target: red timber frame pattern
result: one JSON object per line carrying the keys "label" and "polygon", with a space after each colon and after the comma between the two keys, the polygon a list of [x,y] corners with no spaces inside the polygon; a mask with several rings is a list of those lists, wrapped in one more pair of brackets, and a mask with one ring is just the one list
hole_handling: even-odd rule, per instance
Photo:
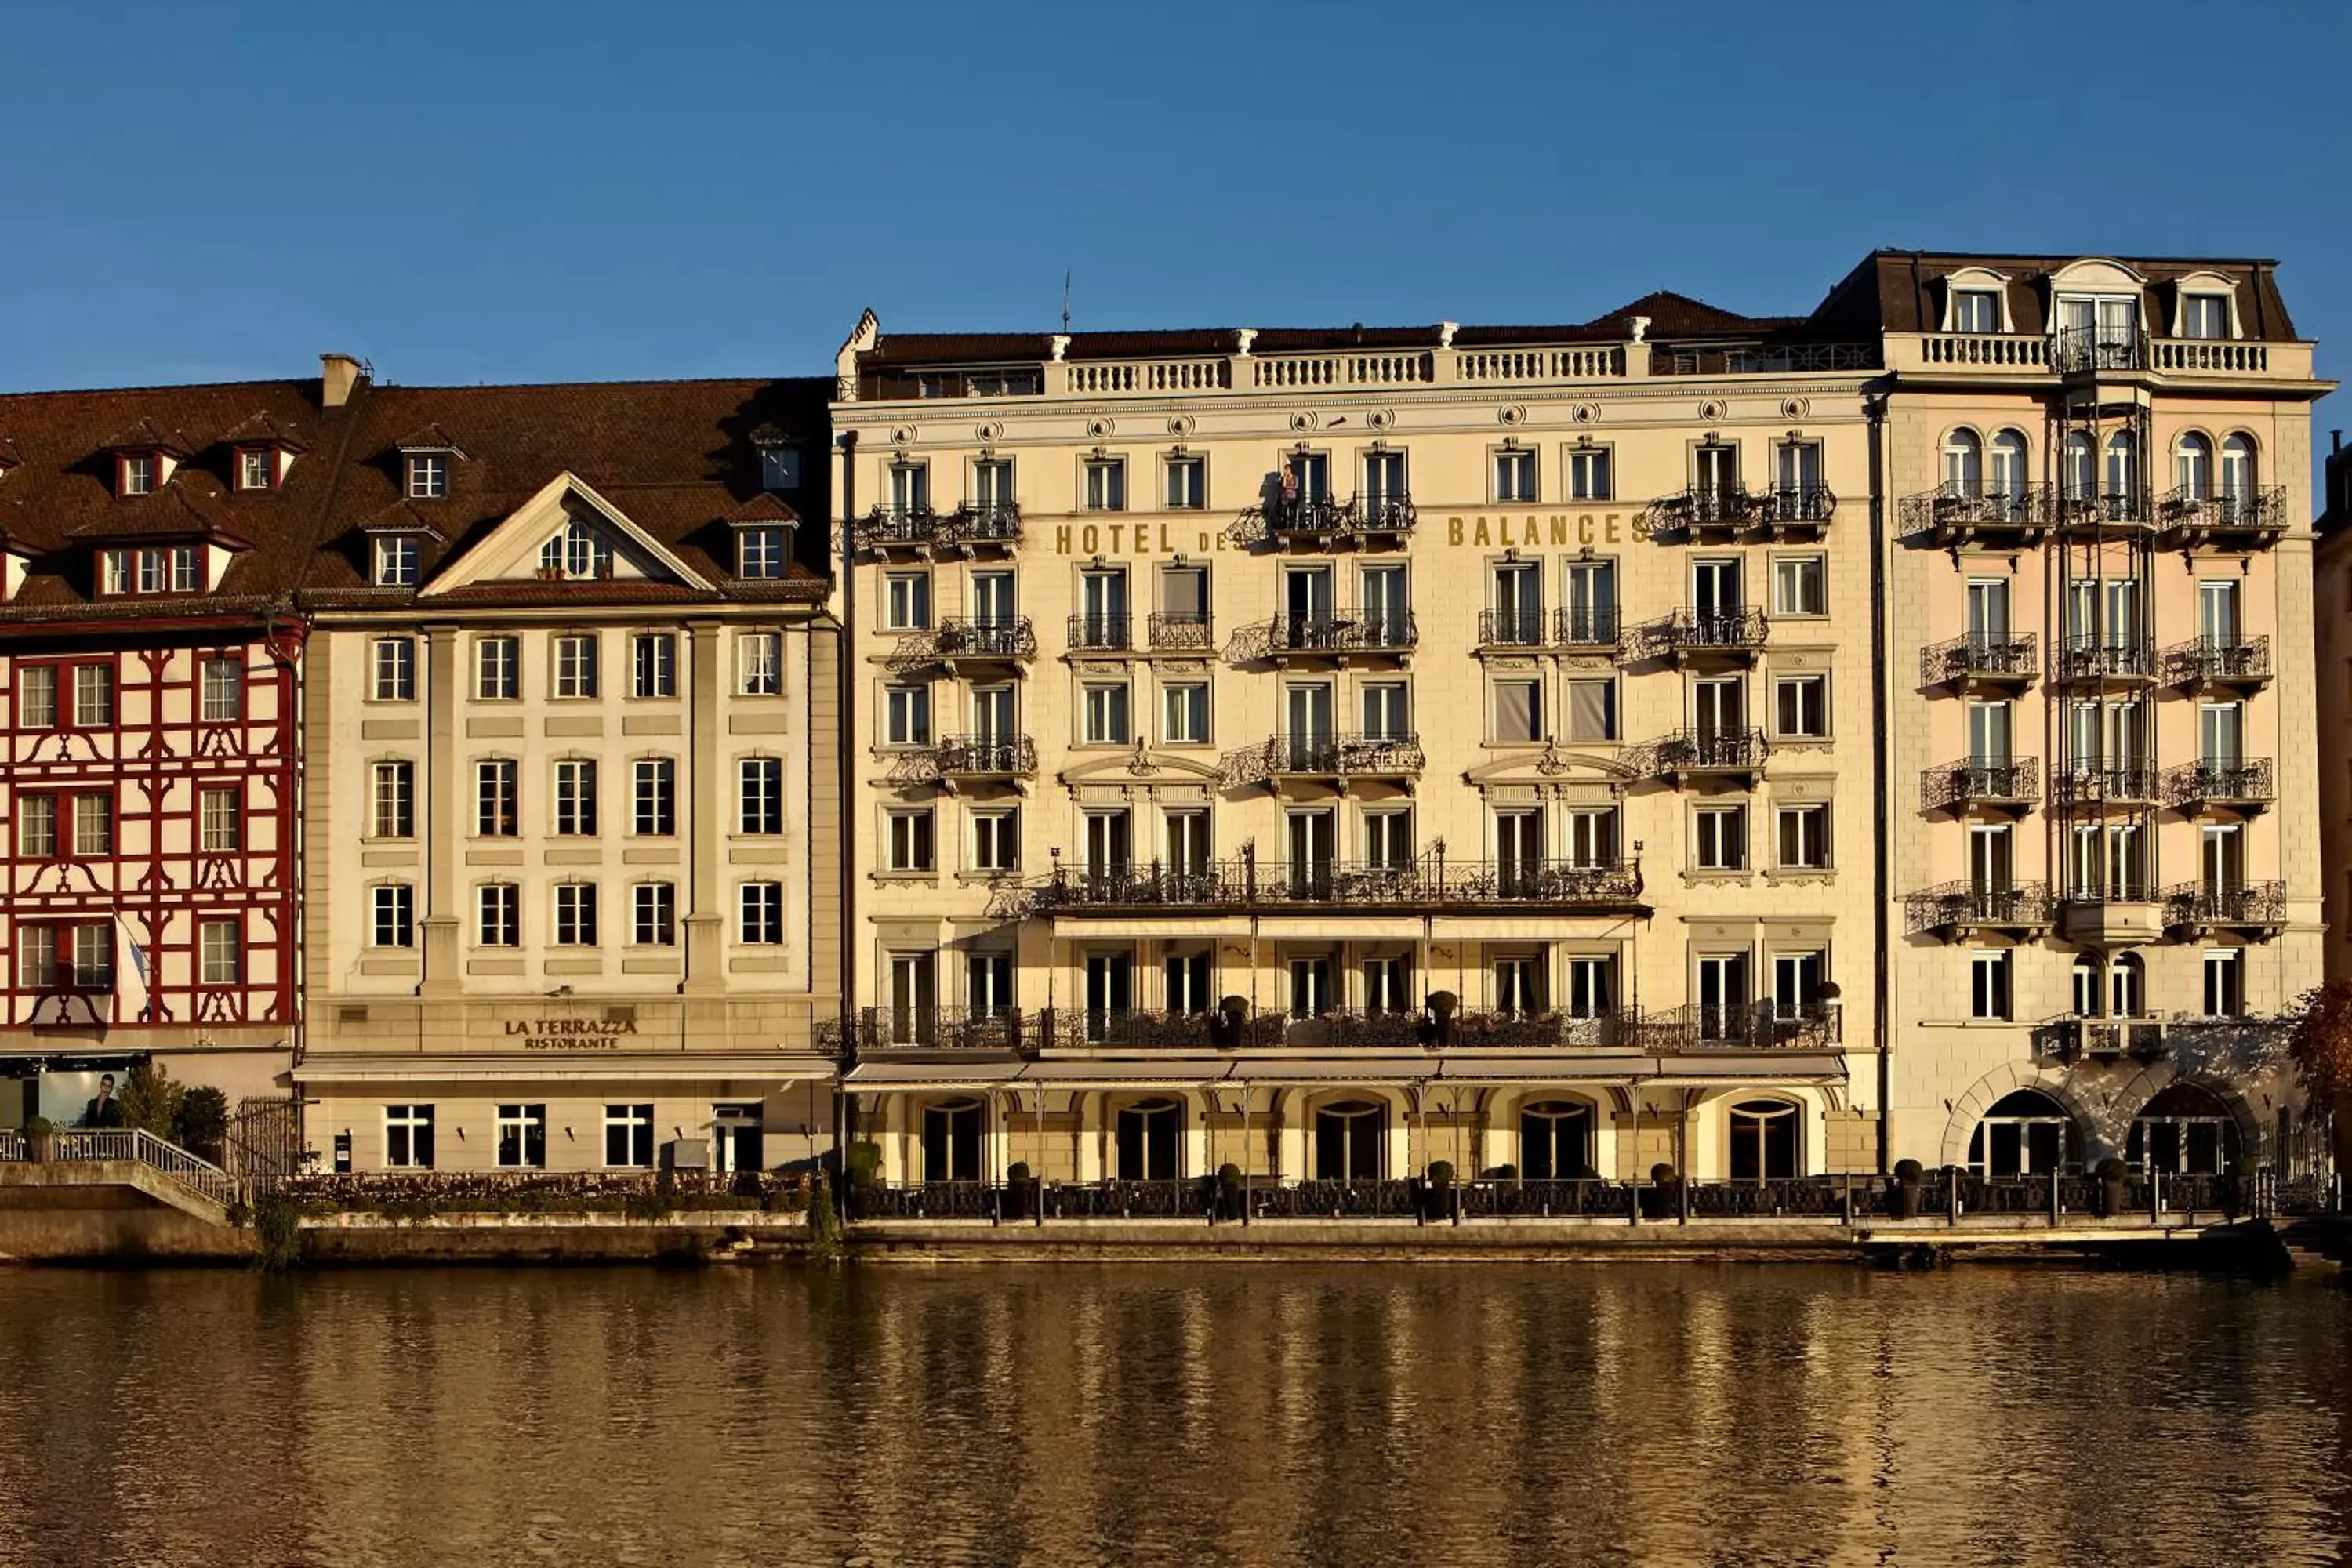
{"label": "red timber frame pattern", "polygon": [[[0,658],[5,766],[0,773],[0,826],[5,826],[5,1028],[107,1031],[110,1043],[177,1045],[217,1028],[293,1027],[299,953],[297,672],[298,630],[244,625],[201,635],[21,639]],[[204,984],[199,934],[207,921],[233,921],[241,935],[236,983]],[[111,926],[112,982],[89,988],[74,972],[72,928]],[[109,854],[76,855],[73,798],[88,794],[111,799],[113,827]],[[235,719],[204,718],[204,665],[224,655],[245,667]],[[100,664],[115,672],[111,723],[78,723],[74,668]],[[204,848],[202,803],[206,789],[235,789],[238,797],[235,849]],[[43,794],[56,800],[56,856],[26,856],[20,800]],[[43,665],[57,669],[55,724],[26,725],[20,671]],[[25,973],[18,932],[29,925],[57,930],[57,963],[48,985]],[[147,974],[144,1009],[128,1016],[136,994],[129,980],[124,932],[144,951]]]}

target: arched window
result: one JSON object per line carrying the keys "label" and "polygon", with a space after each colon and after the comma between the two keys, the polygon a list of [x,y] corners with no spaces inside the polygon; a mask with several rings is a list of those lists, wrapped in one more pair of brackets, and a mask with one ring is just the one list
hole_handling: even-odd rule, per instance
{"label": "arched window", "polygon": [[2101,1001],[2100,966],[2096,954],[2078,953],[2073,961],[2072,973],[2073,1011],[2075,1017],[2096,1017],[2100,1016]]}
{"label": "arched window", "polygon": [[2027,446],[2024,435],[2014,429],[2004,429],[1997,434],[1991,443],[1990,481],[1993,494],[2013,502],[2021,501],[2025,494],[2027,483]]}
{"label": "arched window", "polygon": [[2176,483],[2185,500],[2204,500],[2212,493],[2213,468],[2211,442],[2201,434],[2188,431],[2180,436],[2175,445]]}
{"label": "arched window", "polygon": [[2065,440],[2063,479],[2066,499],[2074,500],[2086,500],[2095,495],[2096,488],[2096,452],[2095,444],[2088,434],[2078,431],[2068,435]]}
{"label": "arched window", "polygon": [[2144,1172],[2161,1172],[2169,1175],[2223,1174],[2235,1170],[2239,1158],[2239,1134],[2235,1120],[2216,1096],[2199,1086],[2176,1081],[2154,1097],[2132,1124],[2126,1152],[2127,1162]]}
{"label": "arched window", "polygon": [[1315,1166],[1317,1180],[1361,1181],[1381,1179],[1384,1165],[1385,1106],[1371,1101],[1346,1100],[1324,1106],[1317,1111],[1315,1124]]}
{"label": "arched window", "polygon": [[2139,493],[2137,443],[2131,432],[2119,429],[2110,437],[2106,444],[2104,496],[2108,515],[2119,519],[2126,518]]}
{"label": "arched window", "polygon": [[1947,436],[1943,449],[1944,479],[1948,494],[1960,499],[1976,499],[1982,494],[1982,448],[1979,437],[1972,431],[1963,427],[1955,429]]}
{"label": "arched window", "polygon": [[2081,1163],[2080,1135],[2073,1121],[2056,1101],[2036,1090],[2019,1089],[1992,1105],[1971,1135],[1969,1164],[1978,1176],[1994,1179],[2053,1173],[2079,1169]]}
{"label": "arched window", "polygon": [[2255,497],[2257,481],[2255,452],[2252,441],[2244,436],[2233,434],[2223,440],[2221,456],[2219,495],[2226,501],[2237,505],[2249,504]]}
{"label": "arched window", "polygon": [[1182,1173],[1183,1117],[1181,1104],[1171,1099],[1156,1098],[1124,1106],[1116,1112],[1114,1132],[1116,1178],[1124,1181],[1164,1181],[1179,1179]]}
{"label": "arched window", "polygon": [[2109,964],[2107,995],[2107,1016],[2119,1018],[2132,1018],[2143,1016],[2145,1009],[2145,975],[2143,960],[2137,953],[2126,952],[2116,955]]}
{"label": "arched window", "polygon": [[1730,1117],[1731,1142],[1729,1173],[1732,1179],[1755,1181],[1793,1179],[1798,1173],[1798,1107],[1786,1101],[1759,1100],[1735,1103]]}
{"label": "arched window", "polygon": [[1592,1167],[1591,1108],[1581,1101],[1549,1100],[1527,1105],[1520,1112],[1520,1172],[1524,1180],[1567,1180],[1583,1178]]}
{"label": "arched window", "polygon": [[604,578],[611,574],[613,556],[610,542],[584,521],[575,518],[543,544],[539,561],[541,576],[583,580]]}
{"label": "arched window", "polygon": [[929,1182],[974,1182],[981,1179],[982,1106],[977,1099],[962,1098],[938,1101],[924,1107],[921,1121],[922,1180]]}

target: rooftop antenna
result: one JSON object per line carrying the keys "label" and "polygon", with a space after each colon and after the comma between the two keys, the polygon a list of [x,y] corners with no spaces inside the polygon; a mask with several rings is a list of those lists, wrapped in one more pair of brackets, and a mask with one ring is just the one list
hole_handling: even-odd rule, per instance
{"label": "rooftop antenna", "polygon": [[1065,289],[1062,311],[1062,330],[1066,335],[1069,332],[1071,321],[1070,302],[1071,299],[1072,271],[1066,268]]}

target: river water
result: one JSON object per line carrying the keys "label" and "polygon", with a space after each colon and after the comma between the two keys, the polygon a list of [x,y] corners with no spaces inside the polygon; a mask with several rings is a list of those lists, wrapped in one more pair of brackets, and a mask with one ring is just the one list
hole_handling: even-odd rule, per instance
{"label": "river water", "polygon": [[869,1563],[2326,1563],[2352,1552],[2352,1295],[2312,1282],[1983,1268],[1909,1276],[1822,1267],[1136,1266],[1093,1268],[435,1270],[329,1273],[274,1280],[239,1272],[0,1270],[0,1564]]}

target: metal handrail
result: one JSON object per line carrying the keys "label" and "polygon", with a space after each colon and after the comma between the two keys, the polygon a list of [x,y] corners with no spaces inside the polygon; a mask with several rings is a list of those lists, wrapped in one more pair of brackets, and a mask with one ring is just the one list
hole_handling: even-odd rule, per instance
{"label": "metal handrail", "polygon": [[1762,766],[1769,748],[1761,729],[1713,730],[1678,729],[1630,752],[1620,761],[1637,776],[1657,776],[1670,773],[1711,769],[1743,772]]}
{"label": "metal handrail", "polygon": [[864,549],[890,545],[916,545],[930,543],[940,526],[940,516],[930,506],[899,506],[882,504],[875,506],[858,526],[856,542]]}
{"label": "metal handrail", "polygon": [[1069,615],[1066,625],[1066,642],[1070,649],[1087,651],[1119,651],[1132,648],[1132,617],[1125,614],[1080,614]]}
{"label": "metal handrail", "polygon": [[1011,500],[966,502],[941,521],[938,532],[940,542],[953,544],[1016,542],[1022,536],[1022,518],[1019,504]]}
{"label": "metal handrail", "polygon": [[1306,902],[1343,906],[1469,906],[1488,904],[1621,909],[1637,905],[1643,889],[1639,859],[1454,861],[1432,856],[1410,862],[1320,861],[1293,866],[1245,857],[1181,869],[1154,865],[1102,870],[1065,868],[1046,876],[1033,890],[1035,907],[1051,910],[1237,908]]}
{"label": "metal handrail", "polygon": [[2282,531],[2286,523],[2286,499],[2284,486],[2242,489],[2200,488],[2184,485],[2166,493],[2158,502],[2158,513],[2168,529],[2224,532],[2262,532]]}
{"label": "metal handrail", "polygon": [[[50,1135],[47,1159],[56,1162],[127,1161],[142,1164],[225,1206],[236,1201],[241,1190],[237,1180],[215,1164],[143,1129],[60,1129]],[[16,1158],[27,1158],[26,1141],[19,1139]]]}
{"label": "metal handrail", "polygon": [[1340,609],[1319,615],[1284,615],[1260,625],[1269,653],[1410,650],[1418,641],[1417,621],[1412,611]]}
{"label": "metal handrail", "polygon": [[2225,925],[2280,925],[2285,921],[2285,889],[2283,880],[2213,883],[2201,881],[2179,884],[2163,890],[2167,926],[2181,927],[2200,924]]}
{"label": "metal handrail", "polygon": [[1706,609],[1685,607],[1636,627],[1639,652],[1643,657],[1709,650],[1750,652],[1763,648],[1769,630],[1769,621],[1761,610],[1750,608]]}
{"label": "metal handrail", "polygon": [[2203,803],[2266,803],[2276,799],[2271,758],[2228,761],[2204,759],[2167,769],[2162,777],[2166,803],[2180,807]]}
{"label": "metal handrail", "polygon": [[974,617],[943,617],[933,635],[933,652],[937,657],[987,658],[1029,658],[1036,653],[1036,639],[1030,617],[1024,616],[1003,619],[984,619]]}
{"label": "metal handrail", "polygon": [[2111,329],[2061,327],[2049,335],[2049,363],[2062,373],[2097,369],[2145,370],[2148,365],[2148,334],[2136,328],[2118,332]]}
{"label": "metal handrail", "polygon": [[1148,618],[1149,644],[1153,649],[1174,648],[1206,650],[1213,647],[1213,617],[1208,612],[1153,612]]}
{"label": "metal handrail", "polygon": [[1921,656],[1921,684],[1933,686],[1973,677],[2028,680],[2037,673],[2038,637],[2033,632],[1995,634],[1974,632],[1922,647]]}
{"label": "metal handrail", "polygon": [[2059,805],[2087,804],[2107,801],[2133,804],[2155,802],[2158,798],[2156,770],[2145,763],[2111,764],[2091,762],[2056,770],[2052,780],[2052,796]]}
{"label": "metal handrail", "polygon": [[2051,918],[2051,895],[2045,882],[2021,882],[2001,886],[1983,886],[1965,879],[1937,884],[1912,892],[1906,897],[1906,934],[1972,925],[2031,928],[2048,925]]}
{"label": "metal handrail", "polygon": [[2224,643],[2205,636],[2164,648],[2159,655],[2167,679],[2174,684],[2243,680],[2268,680],[2273,675],[2270,637],[2266,634]]}
{"label": "metal handrail", "polygon": [[2074,679],[2088,678],[2151,678],[2155,672],[2155,652],[2146,640],[2138,638],[2125,639],[2104,635],[2074,634],[2064,638],[2060,647],[2060,679]]}
{"label": "metal handrail", "polygon": [[1899,507],[1906,537],[1964,534],[1990,531],[2036,531],[2050,525],[2052,489],[2041,480],[2001,487],[1981,480],[1974,482],[1948,481],[1933,489],[1904,497]]}
{"label": "metal handrail", "polygon": [[1921,775],[1921,809],[1932,811],[1971,803],[2032,803],[2042,796],[2039,758],[1963,759],[1926,769]]}
{"label": "metal handrail", "polygon": [[1826,486],[1816,485],[1767,488],[1757,496],[1758,521],[1765,525],[1806,524],[1825,524],[1832,520],[1838,501],[1835,496]]}

